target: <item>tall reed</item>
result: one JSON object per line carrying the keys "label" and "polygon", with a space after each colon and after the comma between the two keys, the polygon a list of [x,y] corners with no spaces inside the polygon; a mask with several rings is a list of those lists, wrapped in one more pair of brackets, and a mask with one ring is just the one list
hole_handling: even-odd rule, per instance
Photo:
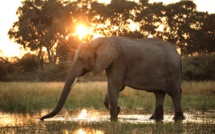
{"label": "tall reed", "polygon": [[[53,109],[56,105],[60,96],[64,83],[65,82],[5,82],[0,82],[0,111],[15,112],[20,112],[24,113],[30,111],[40,110],[45,109]],[[68,98],[64,107],[65,109],[78,108],[89,108],[104,109],[103,103],[105,95],[107,92],[107,82],[77,82],[73,88]],[[210,110],[215,110],[215,84],[213,81],[195,82],[194,81],[188,82],[184,81],[182,84],[183,93],[182,94],[182,104],[186,112],[192,109],[205,111]],[[147,112],[154,110],[155,98],[153,94],[144,91],[134,90],[127,87],[120,93],[119,101],[118,102],[122,109],[129,110],[139,110]],[[165,111],[173,112],[173,105],[170,97],[166,95],[165,102]]]}

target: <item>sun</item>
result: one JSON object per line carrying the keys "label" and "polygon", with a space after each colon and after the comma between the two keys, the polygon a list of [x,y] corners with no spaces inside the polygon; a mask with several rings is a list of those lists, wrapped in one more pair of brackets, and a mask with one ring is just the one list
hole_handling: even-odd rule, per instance
{"label": "sun", "polygon": [[83,25],[78,25],[76,29],[76,33],[80,40],[84,38],[82,37],[85,37],[88,33],[89,31],[87,27]]}

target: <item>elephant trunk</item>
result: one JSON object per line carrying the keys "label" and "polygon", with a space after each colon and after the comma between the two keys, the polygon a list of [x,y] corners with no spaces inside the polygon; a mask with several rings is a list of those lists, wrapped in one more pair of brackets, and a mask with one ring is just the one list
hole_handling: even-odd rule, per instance
{"label": "elephant trunk", "polygon": [[47,118],[50,118],[54,116],[59,113],[63,106],[69,94],[69,91],[70,93],[72,87],[76,81],[76,77],[73,76],[75,75],[71,75],[69,74],[68,76],[62,92],[59,100],[57,105],[53,111],[48,114],[41,117],[40,120],[42,121]]}

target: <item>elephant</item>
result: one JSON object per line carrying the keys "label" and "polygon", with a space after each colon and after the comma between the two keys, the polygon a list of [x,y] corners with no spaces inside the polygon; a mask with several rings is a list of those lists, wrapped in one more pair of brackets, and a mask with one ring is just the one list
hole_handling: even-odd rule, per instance
{"label": "elephant", "polygon": [[181,60],[180,56],[177,51],[172,44],[157,38],[152,38],[134,39],[126,37],[116,36],[112,36],[108,37],[100,37],[95,39],[88,43],[83,43],[79,45],[77,49],[68,75],[59,100],[57,105],[53,111],[46,115],[41,117],[40,120],[52,117],[59,113],[63,106],[73,85],[76,78],[84,75],[89,72],[93,72],[95,75],[105,71],[107,78],[107,93],[105,97],[104,102],[105,107],[109,110],[110,114],[110,121],[117,121],[120,110],[118,103],[119,93],[127,86],[139,90],[143,90],[154,93],[156,99],[155,103],[155,108],[154,112],[150,118],[156,120],[163,120],[163,106],[165,95],[168,94],[171,98],[173,102],[175,111],[174,120],[181,120],[185,119],[182,108],[181,103],[181,95],[182,91],[181,86],[182,71]]}

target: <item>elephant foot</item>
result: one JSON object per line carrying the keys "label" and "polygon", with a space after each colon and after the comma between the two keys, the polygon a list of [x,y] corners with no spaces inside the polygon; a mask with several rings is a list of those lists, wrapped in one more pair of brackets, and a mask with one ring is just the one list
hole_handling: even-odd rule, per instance
{"label": "elephant foot", "polygon": [[117,109],[111,108],[110,109],[110,113],[111,117],[110,118],[111,122],[114,121],[118,121],[118,115],[120,112],[120,107],[115,108]]}
{"label": "elephant foot", "polygon": [[112,122],[117,122],[118,121],[118,117],[111,117],[110,120]]}
{"label": "elephant foot", "polygon": [[163,106],[160,106],[156,107],[154,114],[148,119],[154,120],[158,120],[157,121],[165,119],[163,117]]}
{"label": "elephant foot", "polygon": [[178,120],[184,120],[185,118],[182,112],[177,112],[179,113],[175,113],[175,115],[173,119],[173,120],[177,121]]}
{"label": "elephant foot", "polygon": [[153,120],[159,121],[164,119],[162,114],[162,116],[155,116],[155,114],[154,114],[148,119]]}

